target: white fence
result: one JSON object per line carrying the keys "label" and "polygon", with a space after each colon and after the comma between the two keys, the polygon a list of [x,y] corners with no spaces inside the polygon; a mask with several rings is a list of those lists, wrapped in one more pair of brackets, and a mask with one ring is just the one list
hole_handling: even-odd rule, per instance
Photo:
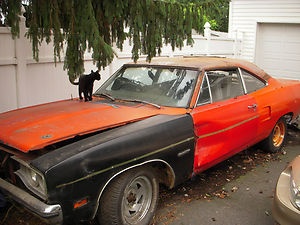
{"label": "white fence", "polygon": [[[25,22],[25,18],[21,16],[20,27],[20,38],[12,40],[9,28],[4,27],[0,27],[0,99],[0,112],[3,112],[14,109],[53,101],[65,99],[78,96],[77,87],[69,83],[68,79],[67,72],[63,70],[63,62],[54,63],[53,56],[53,48],[52,44],[41,43],[39,54],[39,62],[34,61],[32,57],[31,43],[24,36],[26,32]],[[217,55],[233,57],[239,57],[241,46],[241,41],[236,38],[221,37],[220,33],[210,30],[209,24],[205,24],[205,36],[197,35],[193,35],[194,43],[193,47],[187,46],[180,50],[176,49],[173,53],[170,46],[165,46],[160,57],[177,57],[191,55],[197,56],[200,55]],[[128,42],[124,44],[123,53],[116,49],[117,56],[114,60],[105,70],[100,72],[102,77],[101,81],[94,84],[94,90],[96,89],[124,63],[131,61],[131,47]],[[96,70],[89,53],[85,54],[85,71],[89,72],[91,69]],[[141,55],[141,59],[146,58]]]}

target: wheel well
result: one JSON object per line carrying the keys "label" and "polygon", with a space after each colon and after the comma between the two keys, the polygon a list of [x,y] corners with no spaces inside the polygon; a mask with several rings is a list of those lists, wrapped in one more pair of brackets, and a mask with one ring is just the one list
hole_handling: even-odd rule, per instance
{"label": "wheel well", "polygon": [[140,167],[151,167],[154,171],[157,178],[159,182],[160,183],[165,185],[169,188],[173,188],[175,183],[175,174],[173,169],[166,161],[159,159],[154,159],[156,160],[152,160],[141,163],[128,168],[126,168],[120,171],[113,176],[105,186],[103,189],[114,179],[123,173],[131,169],[137,168]]}
{"label": "wheel well", "polygon": [[285,117],[285,119],[287,123],[287,124],[291,124],[293,119],[293,113],[291,112],[288,113],[283,116],[284,119]]}
{"label": "wheel well", "polygon": [[175,184],[175,175],[174,171],[170,165],[166,162],[160,159],[156,159],[158,160],[153,160],[145,162],[142,163],[128,168],[126,168],[118,172],[112,177],[110,178],[100,191],[98,196],[97,205],[95,209],[94,215],[93,218],[95,217],[98,210],[99,203],[102,195],[111,182],[116,178],[125,172],[130,171],[128,170],[135,169],[141,167],[151,167],[154,171],[159,183],[164,185],[168,187],[169,188],[173,188]]}
{"label": "wheel well", "polygon": [[175,176],[174,172],[172,168],[168,163],[159,161],[157,162],[153,162],[149,164],[155,171],[156,172],[156,176],[159,180],[159,183],[163,184],[169,188],[173,188],[175,183]]}

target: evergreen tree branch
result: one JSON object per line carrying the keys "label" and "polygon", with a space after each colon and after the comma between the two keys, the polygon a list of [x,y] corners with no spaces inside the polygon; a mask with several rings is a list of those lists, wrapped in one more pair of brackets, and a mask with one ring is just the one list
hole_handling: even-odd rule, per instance
{"label": "evergreen tree branch", "polygon": [[[53,41],[54,58],[55,62],[60,61],[63,47],[66,43],[66,50],[64,58],[64,69],[67,69],[70,80],[74,80],[84,71],[84,51],[92,51],[92,59],[99,69],[104,68],[111,63],[114,57],[114,52],[112,48],[114,42],[118,48],[122,50],[124,41],[129,38],[132,45],[132,59],[136,62],[139,58],[141,54],[147,55],[147,60],[150,60],[161,53],[161,49],[164,44],[170,44],[173,50],[184,46],[184,40],[188,46],[193,44],[192,33],[193,29],[199,32],[203,30],[204,21],[203,18],[207,15],[221,15],[220,6],[230,0],[132,0],[41,0],[28,0],[29,4],[26,7],[26,15],[28,30],[26,35],[30,40],[32,44],[33,58],[38,61],[39,55],[39,47],[42,41],[49,43]],[[21,0],[0,0],[0,10],[6,19],[5,24],[11,27],[11,32],[13,37],[17,37],[19,33],[19,17],[21,9]]]}

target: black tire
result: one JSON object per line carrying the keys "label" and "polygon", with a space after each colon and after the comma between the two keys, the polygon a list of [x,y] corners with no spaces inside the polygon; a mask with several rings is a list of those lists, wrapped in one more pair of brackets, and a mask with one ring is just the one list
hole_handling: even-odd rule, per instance
{"label": "black tire", "polygon": [[143,168],[138,168],[130,170],[122,174],[113,180],[105,190],[100,200],[98,215],[98,220],[101,225],[148,225],[152,220],[157,206],[159,194],[159,185],[154,172],[148,167]]}
{"label": "black tire", "polygon": [[283,117],[278,120],[271,133],[262,143],[262,145],[263,149],[271,153],[275,153],[280,151],[284,145],[286,140],[287,132],[287,125],[286,121]]}

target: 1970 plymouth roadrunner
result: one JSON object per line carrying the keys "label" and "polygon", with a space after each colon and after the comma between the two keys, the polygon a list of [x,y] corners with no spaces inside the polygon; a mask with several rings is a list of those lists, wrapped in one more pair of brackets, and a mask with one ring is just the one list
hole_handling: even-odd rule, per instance
{"label": "1970 plymouth roadrunner", "polygon": [[16,110],[0,114],[0,158],[1,172],[0,187],[7,196],[23,205],[37,215],[54,224],[71,223],[96,219],[102,224],[145,225],[150,223],[155,212],[159,196],[159,183],[171,188],[200,172],[257,143],[261,143],[263,147],[271,152],[280,151],[285,141],[287,123],[293,123],[300,112],[300,82],[273,78],[253,64],[242,60],[210,57],[195,57],[193,58],[175,58],[154,60],[150,63],[144,62],[126,64],[105,82],[95,93],[92,101],[84,102],[77,99],[70,99]]}

